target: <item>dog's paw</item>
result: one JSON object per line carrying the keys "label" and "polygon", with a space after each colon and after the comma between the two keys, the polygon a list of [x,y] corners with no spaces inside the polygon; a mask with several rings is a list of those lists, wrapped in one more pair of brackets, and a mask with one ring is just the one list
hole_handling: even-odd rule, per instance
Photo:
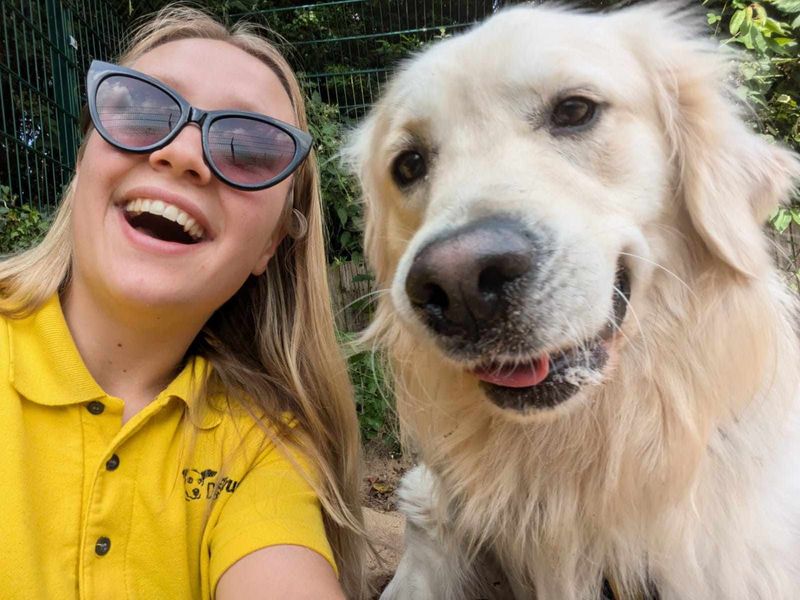
{"label": "dog's paw", "polygon": [[438,516],[438,498],[436,477],[425,465],[421,464],[406,472],[398,488],[398,507],[407,519],[407,524],[425,532],[432,537],[437,530]]}

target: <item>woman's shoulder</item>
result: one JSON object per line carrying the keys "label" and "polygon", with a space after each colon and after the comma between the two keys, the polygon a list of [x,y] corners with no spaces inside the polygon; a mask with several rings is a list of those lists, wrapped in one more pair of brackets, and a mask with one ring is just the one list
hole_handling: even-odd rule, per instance
{"label": "woman's shoulder", "polygon": [[191,411],[194,425],[209,429],[214,429],[217,442],[225,445],[248,449],[258,453],[271,452],[285,440],[297,437],[301,430],[299,419],[290,411],[278,409],[271,410],[248,398],[226,392],[214,380],[212,367],[202,359],[195,359],[195,363],[205,364],[209,378],[206,382],[204,398],[193,406]]}
{"label": "woman's shoulder", "polygon": [[16,344],[16,353],[27,354],[29,345],[37,343],[42,336],[42,330],[52,330],[60,314],[57,295],[42,302],[21,306],[5,302],[0,297],[0,364],[9,364]]}

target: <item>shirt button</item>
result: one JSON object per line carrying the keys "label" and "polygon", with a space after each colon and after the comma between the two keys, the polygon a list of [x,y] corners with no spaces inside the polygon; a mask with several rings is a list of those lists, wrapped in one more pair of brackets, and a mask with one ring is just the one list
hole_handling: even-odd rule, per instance
{"label": "shirt button", "polygon": [[98,415],[102,413],[105,409],[105,405],[101,402],[97,401],[93,401],[88,403],[86,407],[89,412],[94,415]]}
{"label": "shirt button", "polygon": [[106,468],[108,471],[112,471],[116,470],[120,463],[119,455],[113,454],[106,463]]}
{"label": "shirt button", "polygon": [[99,556],[104,556],[109,552],[111,544],[111,540],[107,537],[103,536],[97,539],[95,547],[95,553]]}

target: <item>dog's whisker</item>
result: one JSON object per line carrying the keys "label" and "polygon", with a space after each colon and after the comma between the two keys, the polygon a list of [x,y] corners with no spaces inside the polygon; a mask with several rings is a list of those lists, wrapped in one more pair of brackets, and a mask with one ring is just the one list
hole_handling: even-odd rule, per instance
{"label": "dog's whisker", "polygon": [[[614,286],[614,292],[620,296],[627,306],[627,310],[631,315],[636,325],[644,347],[644,350],[649,360],[651,356],[648,336],[643,326],[633,305],[625,293],[616,286]],[[628,342],[632,345],[633,341],[622,329],[621,325],[612,320],[611,323],[613,328]]]}
{"label": "dog's whisker", "polygon": [[663,271],[674,278],[677,281],[688,291],[695,300],[698,299],[694,291],[688,283],[673,271],[655,261],[639,255],[627,252],[621,252],[621,255],[640,260],[657,268]]}
{"label": "dog's whisker", "polygon": [[382,289],[375,289],[359,296],[343,306],[340,312],[347,310],[360,303],[368,299],[370,305],[381,298],[390,295],[391,291],[389,287]]}

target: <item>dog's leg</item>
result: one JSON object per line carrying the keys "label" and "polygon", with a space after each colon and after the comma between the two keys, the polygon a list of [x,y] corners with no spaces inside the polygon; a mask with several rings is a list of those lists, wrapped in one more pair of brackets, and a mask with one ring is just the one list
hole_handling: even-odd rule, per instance
{"label": "dog's leg", "polygon": [[508,600],[514,597],[499,567],[488,557],[479,560],[477,565],[468,562],[457,540],[448,534],[448,527],[440,507],[435,476],[425,467],[421,465],[408,472],[404,477],[398,491],[400,498],[399,507],[406,517],[405,550],[394,577],[381,596],[381,600]]}
{"label": "dog's leg", "polygon": [[400,511],[406,516],[405,550],[393,579],[381,596],[381,600],[443,600],[458,597],[461,566],[455,552],[447,552],[447,545],[437,497],[436,482],[432,473],[425,467],[421,465],[409,471],[404,477],[398,490]]}

